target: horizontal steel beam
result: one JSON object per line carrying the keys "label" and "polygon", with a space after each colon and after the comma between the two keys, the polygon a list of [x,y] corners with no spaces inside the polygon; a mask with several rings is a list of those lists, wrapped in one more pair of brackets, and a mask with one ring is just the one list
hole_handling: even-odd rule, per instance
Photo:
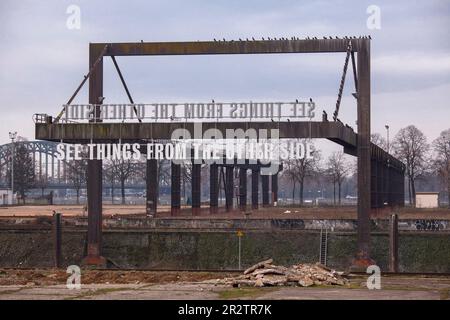
{"label": "horizontal steel beam", "polygon": [[[172,139],[172,132],[176,129],[183,128],[189,131],[191,137],[194,137],[194,123],[190,122],[188,123],[81,123],[58,124],[36,123],[35,139],[53,141],[62,141],[68,143],[90,143],[91,139],[96,143],[116,142],[120,139],[123,142],[139,142],[150,139],[159,140]],[[219,130],[225,138],[226,129],[241,129],[245,131],[250,129],[254,129],[258,132],[262,129],[279,129],[279,138],[283,139],[294,138],[324,138],[329,139],[346,147],[356,147],[356,133],[351,129],[338,122],[226,122],[214,123],[202,123],[202,135],[206,130],[215,128]]]}
{"label": "horizontal steel beam", "polygon": [[360,47],[362,42],[371,40],[366,38],[357,39],[326,39],[278,40],[230,41],[206,41],[184,42],[139,42],[117,43],[92,43],[90,48],[99,50],[108,44],[108,50],[105,55],[108,56],[128,56],[151,55],[199,55],[222,54],[268,54],[291,53],[315,53],[338,52],[346,52],[350,40],[353,49],[356,53]]}

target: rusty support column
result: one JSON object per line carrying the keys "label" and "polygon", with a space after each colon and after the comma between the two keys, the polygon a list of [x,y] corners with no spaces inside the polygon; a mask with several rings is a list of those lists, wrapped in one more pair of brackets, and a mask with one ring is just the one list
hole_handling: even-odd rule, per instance
{"label": "rusty support column", "polygon": [[252,169],[252,181],[251,185],[252,189],[252,209],[258,209],[259,196],[258,192],[259,182],[259,178],[260,170],[258,169]]}
{"label": "rusty support column", "polygon": [[227,166],[226,169],[226,174],[225,193],[226,207],[226,211],[232,211],[233,209],[233,204],[234,178],[234,167],[232,166]]}
{"label": "rusty support column", "polygon": [[[88,226],[88,237],[87,256],[83,262],[88,265],[106,266],[106,259],[101,256],[102,248],[102,159],[94,159],[88,160],[87,177]],[[89,104],[98,104],[102,102],[103,92],[103,59],[101,59],[92,73],[89,79]],[[89,70],[100,56],[102,50],[97,50],[91,45],[90,47]],[[94,118],[98,118],[100,114],[100,107],[96,106],[94,112]],[[90,122],[95,122],[97,119],[91,119]]]}
{"label": "rusty support column", "polygon": [[180,210],[181,200],[181,165],[173,162],[171,164],[171,215],[174,216],[178,215]]}
{"label": "rusty support column", "polygon": [[391,217],[390,221],[389,242],[389,271],[392,272],[398,272],[398,218],[397,214],[392,214]]}
{"label": "rusty support column", "polygon": [[58,213],[54,212],[53,217],[53,227],[54,249],[54,267],[56,268],[60,268],[61,266],[61,262],[62,258],[61,253],[62,253],[61,248],[62,240],[61,219],[61,213]]}
{"label": "rusty support column", "polygon": [[370,178],[371,170],[370,147],[370,118],[371,96],[370,71],[370,39],[365,39],[360,42],[361,46],[358,50],[357,61],[358,82],[357,107],[358,134],[357,141],[358,175],[358,206],[357,210],[358,224],[358,250],[353,265],[355,268],[364,269],[368,266],[374,263],[370,258],[370,227],[371,183]]}
{"label": "rusty support column", "polygon": [[247,170],[244,166],[239,169],[239,202],[240,210],[242,211],[246,211],[247,205]]}
{"label": "rusty support column", "polygon": [[218,165],[214,163],[210,165],[210,213],[212,214],[217,213],[218,209],[219,186],[218,183]]}
{"label": "rusty support column", "polygon": [[201,202],[201,164],[198,164],[193,162],[192,167],[192,181],[191,185],[192,193],[192,214],[194,215],[198,215],[200,214]]}
{"label": "rusty support column", "polygon": [[262,176],[261,174],[262,188],[262,195],[263,207],[267,207],[270,206],[270,202],[269,197],[270,199],[269,192],[269,175],[265,174],[263,174]]}
{"label": "rusty support column", "polygon": [[151,216],[155,216],[157,212],[158,192],[158,187],[159,183],[158,178],[158,164],[156,159],[147,159],[146,162],[146,213]]}
{"label": "rusty support column", "polygon": [[277,206],[278,198],[278,172],[271,176],[271,182],[272,204],[273,206]]}

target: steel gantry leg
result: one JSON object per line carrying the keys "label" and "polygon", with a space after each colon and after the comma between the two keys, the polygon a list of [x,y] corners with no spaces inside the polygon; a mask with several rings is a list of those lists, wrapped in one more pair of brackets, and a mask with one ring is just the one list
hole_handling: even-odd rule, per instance
{"label": "steel gantry leg", "polygon": [[272,203],[275,207],[277,205],[278,199],[278,172],[271,176],[271,183],[272,199]]}
{"label": "steel gantry leg", "polygon": [[357,56],[358,89],[357,100],[357,110],[358,132],[357,142],[358,174],[358,206],[357,210],[358,222],[358,250],[353,265],[354,268],[364,269],[369,265],[374,263],[370,256],[370,227],[371,183],[370,179],[371,171],[370,146],[370,113],[371,101],[370,97],[371,93],[370,74],[370,40],[366,39],[361,41]]}
{"label": "steel gantry leg", "polygon": [[226,211],[232,211],[233,207],[233,203],[234,179],[234,167],[232,166],[227,166],[226,169],[226,176],[225,193],[226,207]]}
{"label": "steel gantry leg", "polygon": [[178,215],[180,210],[181,198],[181,165],[176,163],[172,162],[171,167],[171,215],[174,216]]}
{"label": "steel gantry leg", "polygon": [[[88,225],[88,237],[87,256],[83,262],[88,265],[106,266],[106,259],[102,257],[102,169],[102,159],[95,159],[93,160],[88,160],[87,179]],[[93,71],[89,80],[89,104],[100,104],[103,94],[103,62],[102,58],[97,64]],[[91,68],[102,52],[96,51],[91,44],[89,62]],[[94,111],[94,118],[98,118],[100,114],[100,108],[98,105]],[[91,122],[96,120],[92,119]]]}
{"label": "steel gantry leg", "polygon": [[210,213],[212,214],[217,213],[218,209],[219,186],[218,181],[218,165],[214,163],[210,165]]}
{"label": "steel gantry leg", "polygon": [[191,185],[192,193],[192,214],[194,215],[198,215],[200,214],[201,202],[201,164],[197,164],[193,162],[192,167],[192,181]]}
{"label": "steel gantry leg", "polygon": [[259,182],[259,178],[260,170],[258,169],[252,169],[252,181],[251,185],[252,189],[252,209],[258,209],[259,196],[258,192]]}
{"label": "steel gantry leg", "polygon": [[147,163],[146,170],[146,213],[151,216],[155,216],[157,212],[158,192],[158,164],[156,159],[150,159],[145,162]]}
{"label": "steel gantry leg", "polygon": [[265,174],[263,175],[261,175],[262,187],[262,195],[263,207],[267,207],[270,205],[269,194],[269,175]]}
{"label": "steel gantry leg", "polygon": [[247,207],[247,168],[241,167],[239,173],[239,206],[241,211],[246,211]]}

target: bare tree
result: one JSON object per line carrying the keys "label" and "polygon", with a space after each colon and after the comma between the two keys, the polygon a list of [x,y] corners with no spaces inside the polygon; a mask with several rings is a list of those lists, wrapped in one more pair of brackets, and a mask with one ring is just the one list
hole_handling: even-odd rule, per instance
{"label": "bare tree", "polygon": [[122,159],[110,160],[109,164],[111,169],[116,176],[120,184],[121,192],[121,203],[125,205],[125,183],[136,171],[135,160],[131,159],[124,159],[120,158]]}
{"label": "bare tree", "polygon": [[329,157],[327,163],[327,167],[326,172],[333,184],[333,200],[336,205],[336,184],[338,188],[338,204],[341,205],[341,192],[342,184],[352,168],[346,161],[345,156],[343,152],[333,152]]}
{"label": "bare tree", "polygon": [[387,151],[387,141],[381,134],[377,133],[372,133],[371,136],[371,142],[378,146],[384,150]]}
{"label": "bare tree", "polygon": [[76,203],[79,204],[80,192],[81,188],[86,185],[87,179],[87,171],[88,161],[86,156],[82,155],[82,159],[78,160],[73,160],[68,163],[67,168],[67,179],[72,185],[76,191]]}
{"label": "bare tree", "polygon": [[[35,175],[34,170],[33,159],[26,147],[20,144],[16,144],[14,147],[14,188],[13,192],[17,192],[24,203],[25,203],[26,192],[34,186],[35,180]],[[10,168],[8,171],[9,183],[11,183],[11,173]]]}
{"label": "bare tree", "polygon": [[105,179],[105,181],[109,183],[111,187],[111,203],[114,204],[114,198],[115,184],[117,180],[117,169],[113,161],[109,160],[105,160],[104,163],[104,168],[103,175]]}
{"label": "bare tree", "polygon": [[437,171],[438,175],[441,179],[443,183],[448,194],[448,206],[450,209],[450,129],[446,129],[448,130],[443,131],[437,139],[433,141],[433,149],[435,154],[432,165]]}
{"label": "bare tree", "polygon": [[43,198],[45,188],[47,188],[49,184],[49,180],[47,175],[43,174],[45,175],[38,174],[40,175],[35,176],[35,182],[34,187],[37,188],[41,189],[41,195]]}
{"label": "bare tree", "polygon": [[406,172],[408,180],[408,186],[409,200],[412,205],[415,206],[415,198],[416,192],[415,183],[416,179],[422,175],[427,168],[427,154],[429,149],[429,145],[425,136],[419,129],[412,125],[400,130],[395,137],[393,145],[395,156],[405,163],[406,167]]}
{"label": "bare tree", "polygon": [[293,202],[295,198],[295,187],[298,182],[299,188],[299,193],[300,205],[303,205],[304,201],[304,186],[306,178],[313,176],[318,170],[319,166],[320,158],[320,151],[313,148],[313,150],[311,154],[311,158],[304,157],[299,159],[290,159],[285,162],[286,168],[283,173],[292,181],[293,185]]}

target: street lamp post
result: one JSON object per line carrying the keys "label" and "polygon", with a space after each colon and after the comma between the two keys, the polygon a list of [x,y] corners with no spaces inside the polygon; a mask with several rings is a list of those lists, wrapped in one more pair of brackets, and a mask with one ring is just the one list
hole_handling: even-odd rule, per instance
{"label": "street lamp post", "polygon": [[11,155],[11,204],[14,204],[14,150],[14,142],[17,136],[17,132],[9,132],[9,137],[11,140],[11,150],[12,148]]}

